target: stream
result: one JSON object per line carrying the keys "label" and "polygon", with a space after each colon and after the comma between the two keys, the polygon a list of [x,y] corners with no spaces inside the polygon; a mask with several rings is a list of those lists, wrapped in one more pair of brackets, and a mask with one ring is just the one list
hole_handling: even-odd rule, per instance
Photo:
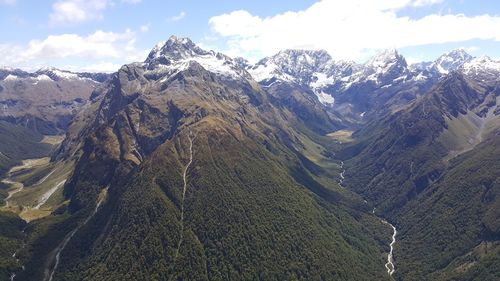
{"label": "stream", "polygon": [[[395,226],[384,219],[380,217],[375,214],[375,209],[377,208],[373,208],[372,213],[375,217],[376,215],[382,223],[388,225],[392,228],[393,232],[391,239],[390,246],[390,250],[387,256],[387,262],[385,263],[385,267],[387,270],[387,272],[391,277],[395,271],[395,267],[394,260],[393,256],[394,246],[396,242],[397,230]],[[346,171],[344,167],[344,163],[342,160],[341,162],[340,169],[341,167],[342,171],[340,174],[339,186],[342,188],[345,188],[342,184],[345,178],[345,173]],[[364,201],[365,205],[367,202],[365,199]]]}
{"label": "stream", "polygon": [[[177,260],[184,237],[184,204],[185,196],[187,189],[188,180],[187,177],[188,171],[193,161],[193,141],[194,139],[191,132],[190,131],[188,136],[189,140],[189,160],[187,164],[185,166],[183,172],[183,188],[181,206],[181,216],[180,221],[181,225],[180,234],[180,238],[175,252],[174,257],[172,264],[172,268],[176,267],[175,266],[176,260]],[[174,276],[174,274],[173,273],[169,280],[171,280]]]}

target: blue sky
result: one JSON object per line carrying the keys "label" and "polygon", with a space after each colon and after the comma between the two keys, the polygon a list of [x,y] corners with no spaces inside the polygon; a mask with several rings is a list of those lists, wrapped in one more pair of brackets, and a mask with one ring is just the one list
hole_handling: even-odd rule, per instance
{"label": "blue sky", "polygon": [[484,54],[500,59],[500,1],[474,0],[324,0],[272,1],[214,0],[210,1],[96,0],[0,0],[0,65],[33,70],[43,66],[52,66],[74,70],[97,71],[113,71],[123,64],[144,59],[148,52],[157,42],[168,39],[170,35],[189,37],[204,48],[217,50],[233,56],[244,56],[253,61],[287,48],[326,49],[335,59],[347,59],[362,62],[382,48],[397,48],[411,62],[434,59],[444,52],[457,48],[463,48],[476,57]]}

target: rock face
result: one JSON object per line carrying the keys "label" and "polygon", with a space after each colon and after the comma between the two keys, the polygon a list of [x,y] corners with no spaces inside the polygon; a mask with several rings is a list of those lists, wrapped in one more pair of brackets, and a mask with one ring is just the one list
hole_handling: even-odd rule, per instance
{"label": "rock face", "polygon": [[0,120],[4,120],[19,125],[27,127],[39,133],[46,134],[59,134],[64,132],[68,127],[69,123],[79,110],[83,107],[94,90],[110,76],[108,74],[90,73],[74,73],[53,68],[46,68],[33,73],[29,73],[21,70],[4,69],[0,70]]}

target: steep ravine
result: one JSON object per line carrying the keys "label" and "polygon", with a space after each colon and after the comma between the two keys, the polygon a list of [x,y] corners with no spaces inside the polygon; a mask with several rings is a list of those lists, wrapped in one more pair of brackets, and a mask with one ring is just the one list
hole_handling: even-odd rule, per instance
{"label": "steep ravine", "polygon": [[[172,264],[172,268],[175,268],[175,266],[180,250],[182,243],[184,239],[184,209],[185,195],[187,190],[188,182],[187,175],[188,177],[188,171],[193,161],[193,143],[194,137],[192,137],[192,133],[190,131],[188,136],[189,142],[189,160],[187,164],[185,166],[183,172],[183,187],[181,203],[181,214],[180,221],[181,225],[180,232],[180,238],[177,246]],[[174,274],[173,273],[169,280],[171,280],[174,276]]]}
{"label": "steep ravine", "polygon": [[43,281],[52,281],[55,273],[58,267],[60,260],[60,255],[72,238],[80,228],[84,226],[92,219],[99,209],[99,208],[106,198],[107,196],[107,191],[108,187],[102,190],[95,207],[92,213],[80,224],[76,228],[69,232],[63,240],[54,250],[51,256],[50,256],[47,268],[45,268],[44,273]]}
{"label": "steep ravine", "polygon": [[[393,233],[391,237],[390,250],[387,256],[387,261],[385,265],[388,274],[391,276],[394,274],[395,270],[395,265],[393,255],[394,246],[396,242],[397,230],[395,226],[383,218],[379,216],[376,215],[375,210],[377,208],[373,208],[372,214],[378,217],[380,221],[384,224],[388,225],[392,228],[393,232]],[[341,188],[345,188],[342,184],[345,178],[345,173],[346,171],[344,167],[344,163],[342,160],[340,166],[341,169],[339,185]],[[366,199],[364,203],[367,203]]]}

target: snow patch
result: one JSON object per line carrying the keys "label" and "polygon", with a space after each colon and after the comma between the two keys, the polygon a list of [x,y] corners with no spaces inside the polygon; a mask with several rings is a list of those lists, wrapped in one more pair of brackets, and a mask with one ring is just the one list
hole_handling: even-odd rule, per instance
{"label": "snow patch", "polygon": [[316,96],[317,96],[319,101],[323,104],[326,105],[330,105],[334,104],[335,100],[334,97],[322,91],[318,91],[318,92],[315,91]]}
{"label": "snow patch", "polygon": [[3,80],[5,81],[9,81],[18,80],[19,78],[19,77],[15,75],[10,74]]}
{"label": "snow patch", "polygon": [[69,72],[57,70],[58,69],[55,69],[51,71],[57,76],[61,78],[68,79],[79,79],[79,76],[77,74]]}
{"label": "snow patch", "polygon": [[45,74],[40,74],[42,75],[39,75],[33,78],[36,81],[32,83],[34,84],[32,85],[37,85],[39,82],[44,81],[53,81],[50,77]]}
{"label": "snow patch", "polygon": [[316,79],[315,81],[310,83],[310,87],[313,88],[319,88],[324,87],[328,85],[330,85],[334,83],[334,77],[332,76],[327,76],[327,74],[319,72],[317,72],[312,75],[317,78]]}
{"label": "snow patch", "polygon": [[295,80],[293,77],[287,74],[281,72],[276,64],[269,64],[263,65],[261,64],[254,68],[249,69],[248,71],[254,79],[255,80],[259,82],[272,79],[273,78],[279,79],[284,81],[288,81],[290,82]]}

